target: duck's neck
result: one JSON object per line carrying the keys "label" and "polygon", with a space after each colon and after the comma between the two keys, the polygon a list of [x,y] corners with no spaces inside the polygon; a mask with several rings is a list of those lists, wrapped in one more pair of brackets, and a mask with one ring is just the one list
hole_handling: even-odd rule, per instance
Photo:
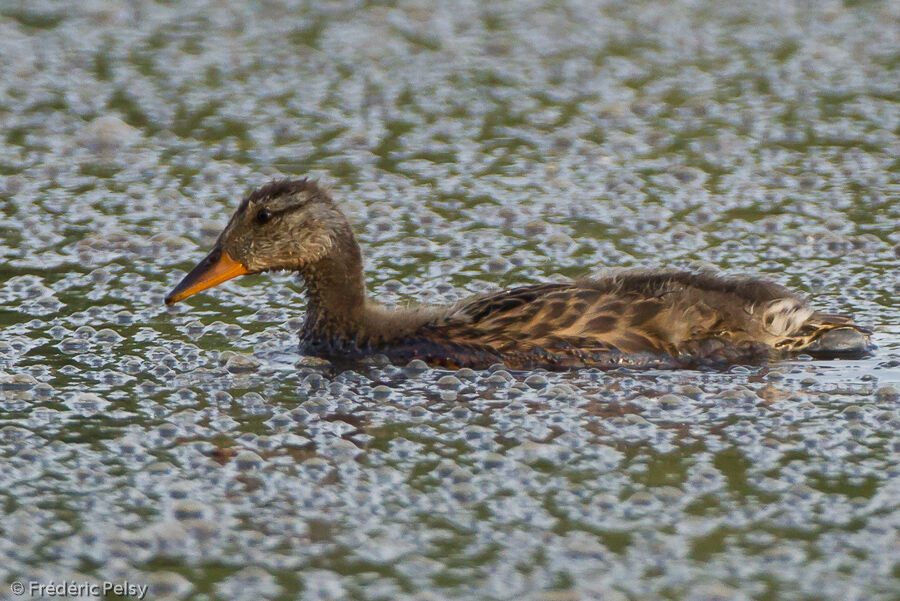
{"label": "duck's neck", "polygon": [[345,347],[358,345],[363,326],[366,307],[365,288],[360,249],[349,228],[336,241],[332,249],[325,257],[300,269],[307,291],[307,303],[306,318],[301,331],[301,343],[319,354],[327,354],[331,349],[338,354]]}

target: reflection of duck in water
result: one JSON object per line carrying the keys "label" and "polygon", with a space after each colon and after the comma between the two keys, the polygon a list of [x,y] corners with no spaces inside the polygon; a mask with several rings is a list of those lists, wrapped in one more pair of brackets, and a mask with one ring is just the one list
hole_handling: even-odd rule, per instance
{"label": "reflection of duck in water", "polygon": [[400,363],[417,358],[438,366],[483,368],[500,361],[511,368],[544,368],[635,366],[685,367],[707,362],[752,362],[799,352],[827,356],[854,356],[870,351],[869,332],[843,316],[813,311],[801,298],[782,287],[765,281],[668,270],[627,272],[600,278],[520,287],[466,299],[452,306],[388,309],[366,297],[360,250],[348,221],[326,191],[307,179],[270,182],[245,198],[218,239],[212,252],[195,267],[165,299],[169,305],[236,276],[272,270],[297,270],[306,282],[308,300],[306,318],[300,334],[303,352],[328,358],[356,359],[379,352]]}

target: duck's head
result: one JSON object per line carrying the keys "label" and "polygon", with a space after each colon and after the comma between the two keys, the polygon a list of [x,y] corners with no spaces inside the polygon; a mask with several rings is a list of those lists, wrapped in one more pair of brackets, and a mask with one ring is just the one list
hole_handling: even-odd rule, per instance
{"label": "duck's head", "polygon": [[329,256],[340,244],[355,243],[346,219],[326,192],[307,179],[274,181],[254,191],[244,198],[217,240],[213,250],[165,297],[165,304],[171,305],[196,293],[238,276],[272,270],[293,270],[303,272],[310,266]]}

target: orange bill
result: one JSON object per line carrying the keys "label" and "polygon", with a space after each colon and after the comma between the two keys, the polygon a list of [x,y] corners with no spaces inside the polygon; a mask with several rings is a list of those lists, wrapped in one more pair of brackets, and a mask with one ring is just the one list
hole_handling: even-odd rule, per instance
{"label": "orange bill", "polygon": [[249,273],[248,269],[241,263],[233,259],[223,250],[216,248],[193,269],[165,298],[166,305],[171,305],[196,293],[212,287],[235,277]]}

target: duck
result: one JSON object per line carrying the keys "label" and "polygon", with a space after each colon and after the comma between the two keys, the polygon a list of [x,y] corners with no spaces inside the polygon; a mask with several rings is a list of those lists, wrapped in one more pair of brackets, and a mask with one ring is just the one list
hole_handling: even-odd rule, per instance
{"label": "duck", "polygon": [[328,190],[309,178],[274,180],[244,196],[209,253],[163,299],[168,306],[238,276],[281,270],[297,271],[305,284],[306,310],[299,333],[301,353],[333,361],[356,361],[382,354],[397,365],[417,359],[435,367],[485,369],[498,364],[516,370],[591,368],[691,368],[760,363],[805,353],[822,358],[862,357],[872,352],[871,331],[855,323],[849,316],[814,310],[803,297],[782,286],[760,278],[724,276],[712,272],[665,268],[615,271],[593,278],[527,285],[474,296],[446,306],[385,307],[366,293],[361,250],[348,220]]}

